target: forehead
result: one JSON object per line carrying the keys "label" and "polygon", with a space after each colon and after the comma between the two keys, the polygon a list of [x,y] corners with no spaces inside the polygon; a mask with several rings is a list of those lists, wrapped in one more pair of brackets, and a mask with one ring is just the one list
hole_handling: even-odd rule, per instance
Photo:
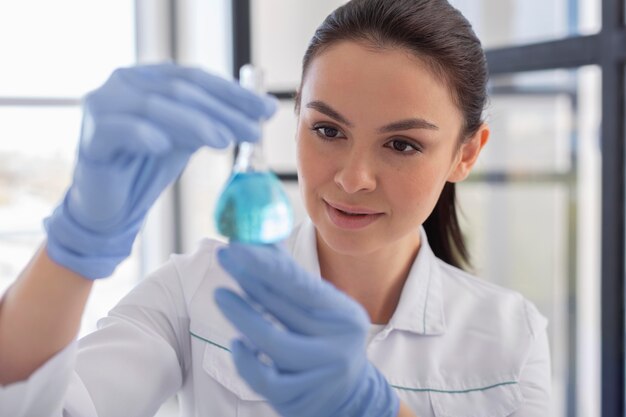
{"label": "forehead", "polygon": [[461,115],[452,98],[450,90],[441,77],[436,76],[428,64],[404,48],[373,48],[360,43],[345,41],[331,46],[323,51],[313,59],[303,81],[301,90],[302,108],[311,100],[321,100],[347,111],[364,114],[375,113],[389,118],[396,119],[402,116],[418,116],[431,119],[440,124],[461,124]]}

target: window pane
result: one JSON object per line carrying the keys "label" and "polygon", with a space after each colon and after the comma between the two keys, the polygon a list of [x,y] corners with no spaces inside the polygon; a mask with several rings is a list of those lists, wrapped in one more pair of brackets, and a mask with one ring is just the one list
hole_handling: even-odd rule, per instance
{"label": "window pane", "polygon": [[[485,279],[519,291],[532,300],[549,320],[548,328],[552,353],[554,416],[578,415],[599,416],[599,347],[600,253],[600,153],[598,136],[600,115],[600,70],[590,66],[564,75],[562,71],[496,78],[492,94],[493,136],[487,144],[479,172],[459,186],[459,200],[463,215],[463,229],[467,235],[477,274]],[[562,79],[569,79],[570,90],[564,95]]]}
{"label": "window pane", "polygon": [[[79,107],[0,107],[0,158],[0,254],[0,294],[4,292],[25,266],[45,237],[42,222],[60,201],[70,181],[76,145],[78,140],[81,114]],[[138,257],[134,254],[115,272],[115,277],[98,283],[90,299],[82,322],[81,335],[94,330],[97,319],[106,315],[107,311],[137,282],[139,268]]]}
{"label": "window pane", "polygon": [[297,126],[297,122],[294,110],[294,100],[281,101],[276,115],[267,123],[264,130],[263,145],[263,149],[266,160],[270,168],[278,172],[296,172],[296,144],[295,137]]}
{"label": "window pane", "polygon": [[78,128],[80,124],[80,110],[74,107],[58,108],[38,107],[32,108],[0,107],[0,135],[3,139],[0,143],[0,180],[2,184],[0,199],[0,230],[2,234],[0,241],[6,248],[0,253],[12,253],[12,256],[2,257],[0,287],[5,288],[8,284],[26,264],[36,245],[43,237],[42,220],[60,199],[70,179],[71,161],[78,136]]}
{"label": "window pane", "polygon": [[347,2],[347,0],[327,0],[305,1],[281,0],[251,0],[252,44],[252,61],[266,70],[268,90],[293,90],[299,84],[301,59],[312,36],[317,27],[329,13],[337,7]]}
{"label": "window pane", "polygon": [[549,71],[498,77],[492,81],[490,95],[492,99],[487,110],[487,119],[491,128],[491,138],[480,159],[476,171],[495,171],[506,170],[514,172],[568,172],[571,168],[573,151],[572,144],[575,126],[573,116],[576,105],[577,80],[575,72],[564,71]]}
{"label": "window pane", "polygon": [[599,32],[601,25],[601,0],[553,0],[549,1],[539,0],[449,0],[456,7],[468,18],[485,47],[489,48],[553,40],[570,36],[591,34]]}
{"label": "window pane", "polygon": [[230,176],[233,160],[233,148],[220,151],[204,148],[195,153],[185,169],[180,181],[181,193],[181,210],[183,244],[182,251],[193,251],[197,249],[198,240],[205,238],[220,238],[214,219],[215,207],[222,191]]}
{"label": "window pane", "polygon": [[2,54],[2,76],[0,80],[0,96],[19,96],[38,97],[43,96],[78,97],[101,84],[115,67],[129,65],[134,62],[135,53],[134,30],[134,2],[130,0],[116,0],[103,2],[96,0],[61,0],[55,1],[21,0],[0,2],[0,50]]}
{"label": "window pane", "polygon": [[[601,27],[601,0],[557,0],[553,1],[535,0],[451,0],[452,4],[456,7],[468,18],[485,47],[489,48],[553,40],[572,36],[598,33]],[[251,0],[252,30],[252,61],[267,70],[268,84],[269,90],[292,90],[299,84],[301,59],[315,29],[333,9],[347,2],[343,0],[327,0],[312,2],[295,2],[287,0]]]}

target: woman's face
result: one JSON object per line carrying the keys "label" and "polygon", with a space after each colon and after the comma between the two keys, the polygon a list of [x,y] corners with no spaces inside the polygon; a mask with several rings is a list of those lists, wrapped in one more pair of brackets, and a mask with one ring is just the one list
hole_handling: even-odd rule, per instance
{"label": "woman's face", "polygon": [[375,50],[354,42],[345,41],[334,45],[316,57],[311,63],[301,89],[301,101],[296,138],[298,169],[301,193],[308,213],[316,227],[321,242],[337,252],[354,255],[365,255],[383,248],[413,250],[419,245],[419,228],[432,211],[446,181],[458,181],[467,176],[463,146],[459,147],[459,138],[462,121],[461,113],[453,102],[448,87],[422,62],[404,49]]}

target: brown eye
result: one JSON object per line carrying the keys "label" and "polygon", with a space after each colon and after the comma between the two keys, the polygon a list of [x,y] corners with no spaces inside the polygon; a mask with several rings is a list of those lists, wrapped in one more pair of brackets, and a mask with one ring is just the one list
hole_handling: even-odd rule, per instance
{"label": "brown eye", "polygon": [[411,143],[410,141],[404,140],[395,139],[388,142],[384,145],[396,152],[406,155],[410,155],[421,152],[421,148],[416,144]]}
{"label": "brown eye", "polygon": [[400,141],[393,141],[392,144],[392,148],[393,146],[394,150],[402,152],[411,146],[408,143]]}
{"label": "brown eye", "polygon": [[329,139],[344,138],[344,137],[340,130],[331,126],[317,125],[319,126],[314,126],[312,130],[320,137],[324,139]]}
{"label": "brown eye", "polygon": [[337,129],[330,127],[322,127],[324,128],[320,128],[325,136],[330,137],[336,137],[338,134],[339,133]]}

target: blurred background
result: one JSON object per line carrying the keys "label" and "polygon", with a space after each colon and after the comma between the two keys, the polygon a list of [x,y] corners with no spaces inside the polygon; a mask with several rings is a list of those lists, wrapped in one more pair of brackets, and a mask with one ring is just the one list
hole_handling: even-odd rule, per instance
{"label": "blurred background", "polygon": [[[476,274],[484,279],[522,292],[548,317],[553,366],[554,417],[612,417],[624,415],[624,120],[625,0],[451,0],[471,22],[487,50],[491,74],[488,120],[492,128],[492,136],[472,176],[459,187],[459,202]],[[80,103],[85,93],[101,85],[115,67],[168,60],[199,67],[232,78],[241,64],[251,62],[265,69],[268,90],[282,100],[278,115],[265,127],[267,161],[284,182],[300,220],[305,214],[296,189],[293,94],[299,83],[301,58],[314,29],[343,0],[56,0],[0,1],[0,290],[3,294],[43,240],[42,221],[60,200],[69,182],[80,128]],[[119,267],[114,278],[97,282],[81,327],[81,336],[95,329],[96,322],[128,291],[174,252],[191,251],[202,237],[217,237],[212,218],[217,197],[230,172],[233,152],[202,150],[196,154],[180,180],[162,196],[151,212],[130,258]],[[162,417],[178,415],[175,397],[157,414]]]}

